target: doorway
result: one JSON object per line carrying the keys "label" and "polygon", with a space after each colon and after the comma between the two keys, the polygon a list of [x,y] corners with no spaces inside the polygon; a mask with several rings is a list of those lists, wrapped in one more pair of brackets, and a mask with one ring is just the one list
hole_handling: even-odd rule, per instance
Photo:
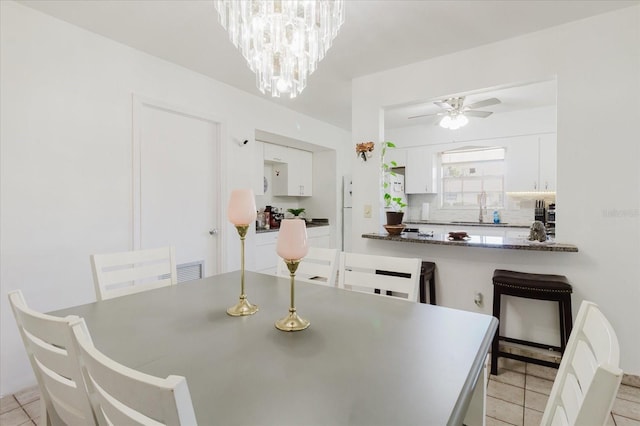
{"label": "doorway", "polygon": [[220,211],[220,121],[211,118],[191,113],[182,109],[134,96],[133,137],[133,250],[173,245],[176,250],[176,260],[180,277],[180,265],[203,264],[202,276],[214,275],[220,271],[220,238],[218,234]]}

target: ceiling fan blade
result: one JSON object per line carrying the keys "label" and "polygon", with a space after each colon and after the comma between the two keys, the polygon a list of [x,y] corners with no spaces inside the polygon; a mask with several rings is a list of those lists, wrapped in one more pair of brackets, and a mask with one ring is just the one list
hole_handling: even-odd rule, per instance
{"label": "ceiling fan blade", "polygon": [[463,114],[467,116],[485,118],[493,114],[493,112],[485,111],[468,110],[463,112]]}
{"label": "ceiling fan blade", "polygon": [[408,117],[408,119],[420,118],[424,117],[437,116],[445,115],[447,113],[434,113],[430,114],[425,114],[413,116]]}
{"label": "ceiling fan blade", "polygon": [[494,98],[490,98],[484,100],[473,103],[465,106],[466,109],[472,109],[484,107],[501,103],[500,99]]}
{"label": "ceiling fan blade", "polygon": [[454,108],[454,107],[445,101],[434,101],[433,103],[438,106],[448,111],[453,110]]}

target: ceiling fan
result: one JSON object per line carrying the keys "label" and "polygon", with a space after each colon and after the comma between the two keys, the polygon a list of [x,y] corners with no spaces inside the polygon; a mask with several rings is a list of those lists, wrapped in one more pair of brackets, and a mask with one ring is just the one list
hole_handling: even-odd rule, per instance
{"label": "ceiling fan", "polygon": [[432,102],[436,105],[445,110],[444,111],[431,114],[425,114],[408,117],[410,119],[431,116],[438,116],[443,118],[436,123],[448,129],[456,129],[468,124],[468,117],[474,117],[485,118],[494,113],[490,111],[480,111],[475,109],[502,103],[498,98],[490,98],[470,104],[464,105],[465,96],[460,97],[455,97],[440,101]]}

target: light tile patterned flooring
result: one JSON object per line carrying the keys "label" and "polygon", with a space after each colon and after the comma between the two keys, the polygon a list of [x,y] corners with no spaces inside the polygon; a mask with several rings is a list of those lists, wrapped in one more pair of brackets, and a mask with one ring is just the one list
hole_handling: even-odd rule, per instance
{"label": "light tile patterned flooring", "polygon": [[[539,425],[557,370],[556,369],[499,357],[498,376],[489,376],[487,395],[487,411],[486,426],[504,426],[508,425],[525,426]],[[640,388],[625,385],[621,385],[615,401],[611,415],[608,419],[607,426],[640,426]]]}
{"label": "light tile patterned flooring", "polygon": [[[504,358],[499,358],[499,375],[488,378],[486,426],[502,426],[515,425],[520,426],[539,425],[553,381],[558,370]],[[10,426],[35,425],[39,424],[40,402],[38,388],[34,387],[0,399],[0,426]],[[640,388],[621,384],[611,415],[606,426],[640,426]]]}

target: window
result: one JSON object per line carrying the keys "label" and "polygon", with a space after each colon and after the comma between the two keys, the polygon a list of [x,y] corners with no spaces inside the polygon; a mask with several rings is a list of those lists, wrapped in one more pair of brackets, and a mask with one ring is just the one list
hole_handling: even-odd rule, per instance
{"label": "window", "polygon": [[504,166],[505,149],[500,147],[469,149],[446,151],[441,154],[442,177],[441,198],[441,208],[464,209],[479,208],[482,196],[486,196],[485,207],[490,208],[504,208]]}

